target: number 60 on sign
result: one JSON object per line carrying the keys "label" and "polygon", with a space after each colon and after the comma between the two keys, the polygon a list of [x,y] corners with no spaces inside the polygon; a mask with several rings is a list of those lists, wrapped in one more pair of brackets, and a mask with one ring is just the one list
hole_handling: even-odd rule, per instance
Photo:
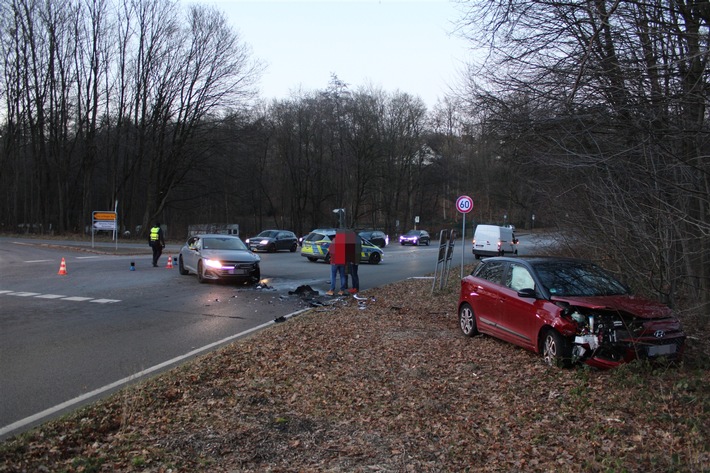
{"label": "number 60 on sign", "polygon": [[463,195],[457,198],[456,205],[457,210],[461,213],[470,213],[473,209],[473,201],[471,197]]}

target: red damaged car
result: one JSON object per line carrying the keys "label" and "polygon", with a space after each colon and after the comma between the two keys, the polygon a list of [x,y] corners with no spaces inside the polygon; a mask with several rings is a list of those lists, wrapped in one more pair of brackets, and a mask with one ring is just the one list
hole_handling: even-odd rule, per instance
{"label": "red damaged car", "polygon": [[598,266],[588,261],[553,257],[494,257],[483,260],[470,275],[462,279],[458,309],[460,328],[465,335],[473,336],[480,332],[493,336],[541,354],[548,365],[567,366],[579,362],[600,368],[610,368],[637,358],[654,360],[663,357],[673,360],[679,359],[683,353],[685,336],[680,323],[669,308],[661,303],[630,294],[627,287]]}

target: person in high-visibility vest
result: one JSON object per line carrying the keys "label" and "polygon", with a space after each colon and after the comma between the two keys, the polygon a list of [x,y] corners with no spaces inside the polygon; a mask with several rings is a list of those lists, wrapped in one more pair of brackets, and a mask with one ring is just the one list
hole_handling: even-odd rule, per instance
{"label": "person in high-visibility vest", "polygon": [[154,226],[151,228],[149,236],[149,245],[152,247],[153,257],[152,261],[153,267],[157,267],[158,260],[162,253],[162,249],[165,248],[165,243],[162,230],[159,222],[156,222]]}

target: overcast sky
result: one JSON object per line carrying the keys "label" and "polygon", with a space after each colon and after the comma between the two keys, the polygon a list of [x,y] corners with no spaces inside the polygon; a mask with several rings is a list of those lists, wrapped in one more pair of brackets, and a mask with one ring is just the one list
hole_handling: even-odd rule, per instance
{"label": "overcast sky", "polygon": [[306,91],[322,90],[327,87],[333,73],[352,89],[371,85],[391,93],[398,91],[421,97],[430,108],[449,91],[448,87],[456,84],[467,59],[467,43],[452,34],[453,24],[461,17],[456,4],[442,0],[184,0],[186,4],[195,2],[213,5],[226,14],[243,40],[251,46],[254,57],[266,63],[267,69],[260,84],[263,98],[284,98],[300,88]]}

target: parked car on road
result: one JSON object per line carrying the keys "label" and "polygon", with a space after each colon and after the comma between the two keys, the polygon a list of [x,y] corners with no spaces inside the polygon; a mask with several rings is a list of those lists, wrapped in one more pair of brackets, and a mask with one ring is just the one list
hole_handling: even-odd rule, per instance
{"label": "parked car on road", "polygon": [[357,232],[363,239],[369,241],[379,247],[382,248],[386,247],[389,242],[389,237],[383,231],[375,230],[363,230]]}
{"label": "parked car on road", "polygon": [[482,333],[504,340],[540,354],[548,364],[562,366],[580,362],[599,368],[611,368],[637,358],[655,360],[660,358],[679,359],[684,351],[685,335],[679,321],[668,307],[656,301],[632,295],[627,287],[598,266],[588,261],[553,257],[493,257],[482,260],[471,275],[462,278],[458,307],[459,325],[464,335],[471,336]]}
{"label": "parked car on road", "polygon": [[[338,230],[330,227],[325,229],[316,229],[309,233],[302,241],[301,256],[306,257],[309,261],[314,262],[322,260],[329,264],[330,258],[328,249]],[[380,248],[367,240],[362,239],[361,244],[361,262],[365,263],[376,264],[380,263],[384,253]]]}
{"label": "parked car on road", "polygon": [[411,230],[404,234],[399,237],[399,241],[401,245],[405,245],[410,244],[416,246],[420,245],[424,245],[428,246],[430,243],[430,236],[428,232],[424,230]]}
{"label": "parked car on road", "polygon": [[296,252],[298,245],[298,239],[294,232],[284,230],[264,230],[254,237],[248,238],[245,242],[251,251],[266,251],[271,253],[282,250],[287,250],[291,252]]}
{"label": "parked car on road", "polygon": [[199,282],[204,283],[211,280],[258,282],[260,278],[260,257],[249,250],[245,243],[238,236],[218,234],[199,234],[189,238],[181,249],[179,255],[178,268],[181,275],[187,275],[191,273],[195,273]]}

